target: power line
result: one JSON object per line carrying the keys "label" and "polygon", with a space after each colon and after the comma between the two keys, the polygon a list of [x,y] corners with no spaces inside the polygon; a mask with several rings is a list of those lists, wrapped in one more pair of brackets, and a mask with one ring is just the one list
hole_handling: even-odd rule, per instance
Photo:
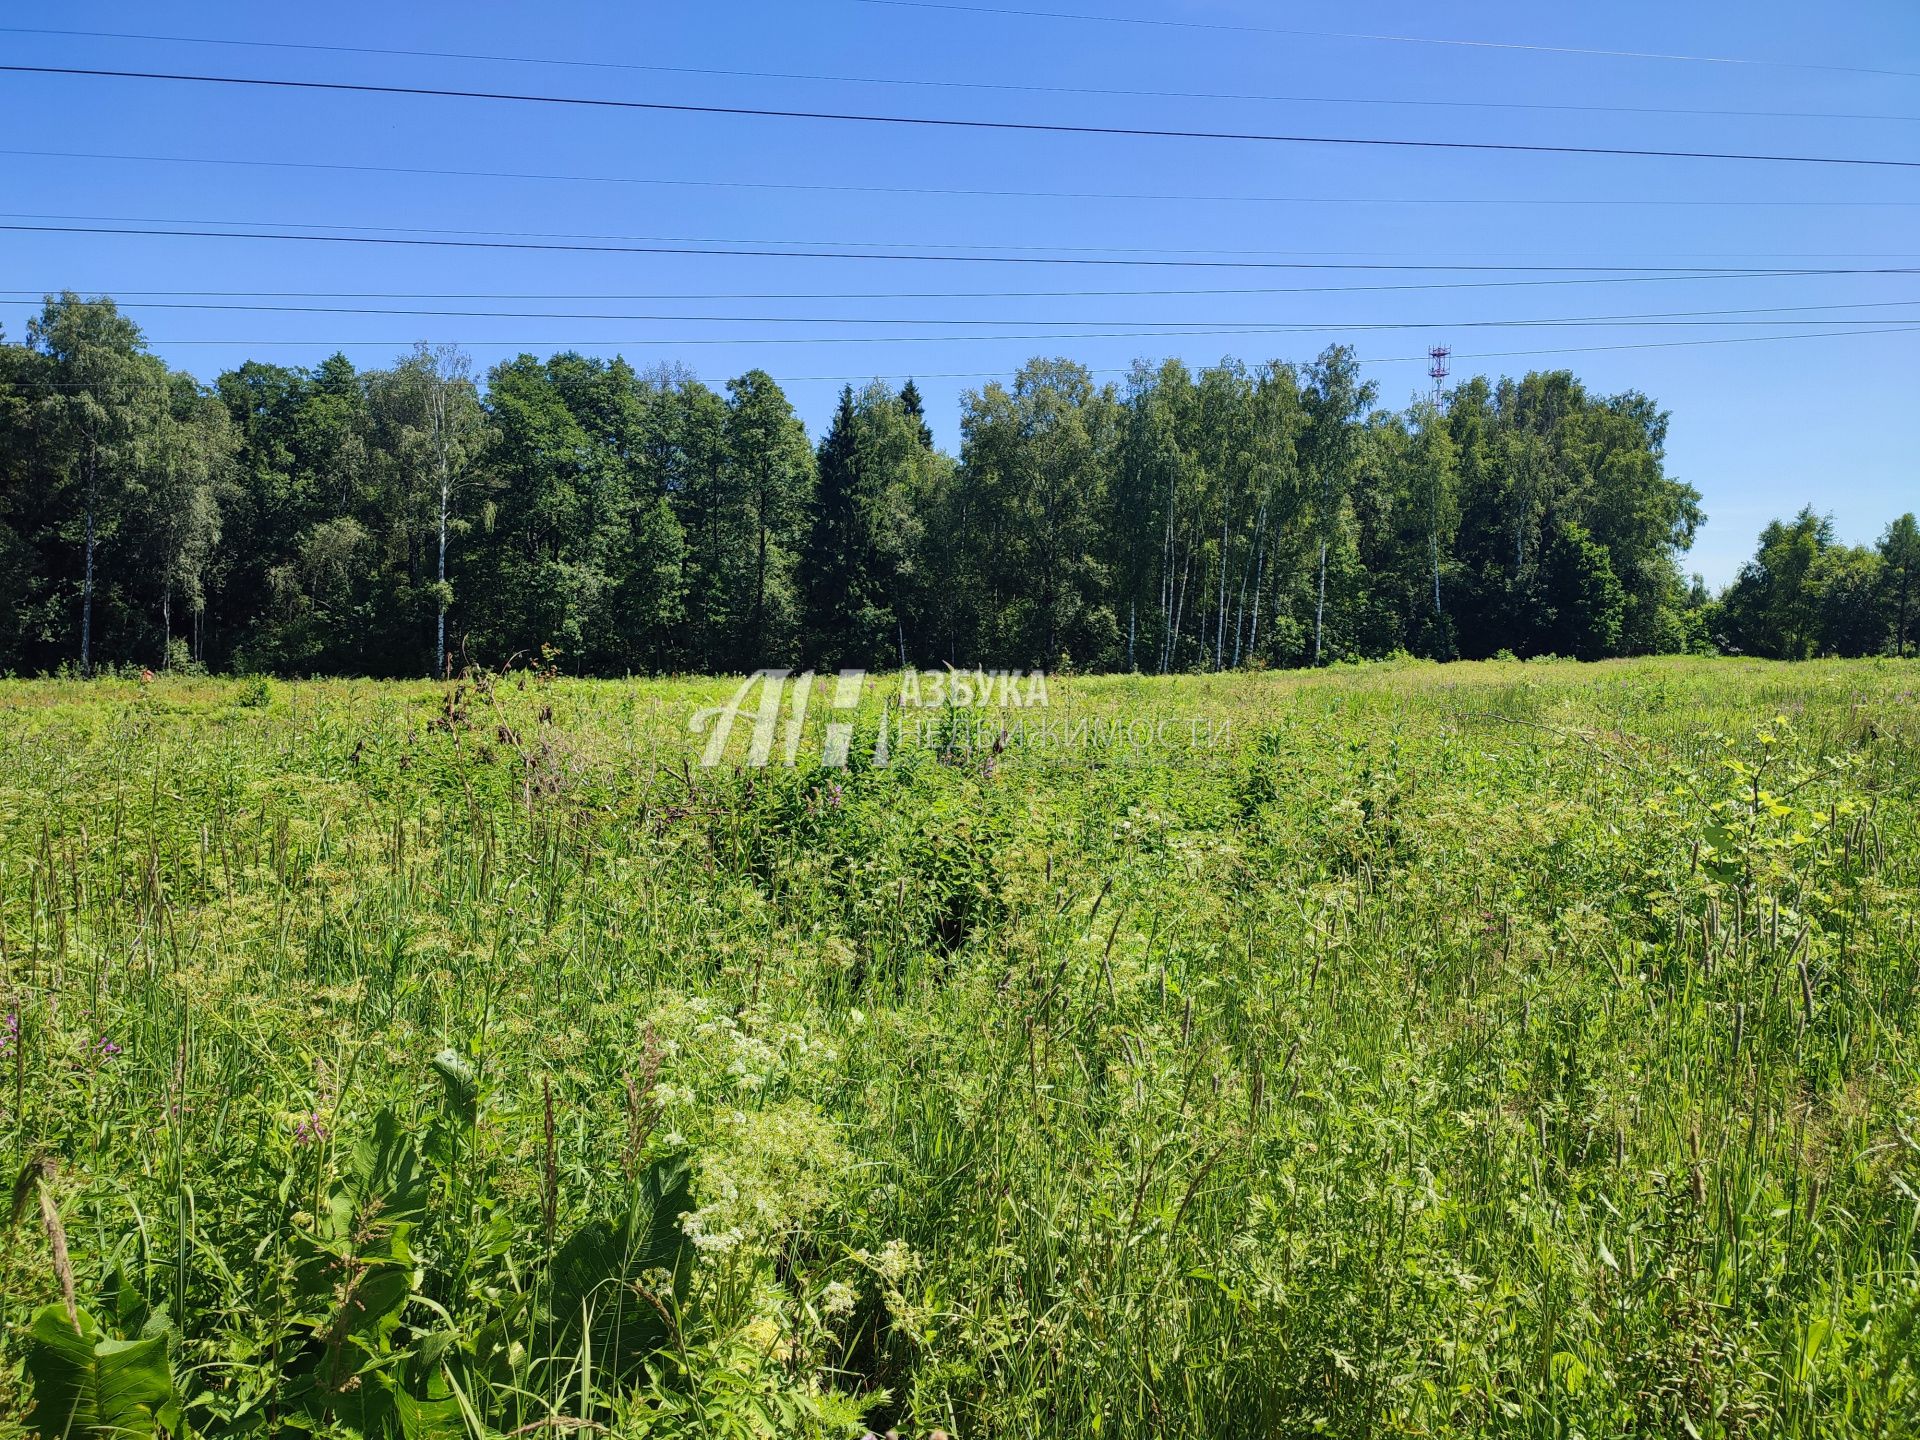
{"label": "power line", "polygon": [[[1718,337],[1485,352],[1454,352],[1455,359],[1514,358],[1830,339],[1920,333],[1920,325],[1886,329],[1807,332],[1779,335]],[[149,340],[155,346],[213,345],[281,348],[315,346],[330,350],[376,347],[404,351],[414,342],[398,340],[323,340],[218,339],[195,337]],[[661,346],[693,343],[652,339],[626,340],[599,339],[580,341],[545,340],[529,341],[474,338],[451,342],[461,346],[513,348],[536,346],[613,348],[625,346]],[[887,377],[854,375],[773,377],[786,383],[820,380],[855,381]],[[1005,371],[936,374],[916,370],[917,378],[999,378]],[[1415,355],[1372,357],[1360,361],[1365,364],[1386,364],[1428,360],[1425,352]],[[1135,338],[1124,336],[1070,336],[1074,339]],[[1097,373],[1128,373],[1111,370]]]}
{"label": "power line", "polygon": [[[890,317],[605,313],[601,312],[306,305],[116,300],[122,309],[231,313],[316,314],[427,318],[487,318],[662,323],[815,325],[890,327],[918,325],[994,328],[1040,325],[1088,327],[1147,326],[1149,335],[1167,327],[1208,327],[1170,330],[1177,334],[1291,333],[1420,329],[1776,325],[1784,323],[1848,325],[1905,325],[1902,318],[1784,319],[1779,317],[1817,312],[1920,306],[1920,299],[1791,306],[1477,320],[1305,322],[1125,319]],[[1055,334],[949,338],[1022,339],[1071,338]],[[758,343],[733,338],[683,343]],[[890,337],[933,340],[943,337]]]}
{"label": "power line", "polygon": [[1266,103],[1344,105],[1750,118],[1837,120],[1914,123],[1920,116],[1864,112],[1796,111],[1408,98],[1270,94],[1047,85],[891,76],[871,76],[660,65],[566,57],[533,57],[516,55],[42,27],[0,26],[0,33],[415,59],[424,59],[590,69],[700,77],[1064,95]]}
{"label": "power line", "polygon": [[986,131],[1324,146],[1704,160],[1911,169],[1920,169],[1920,160],[1625,147],[1582,146],[1383,137],[1359,137],[1112,126],[855,113],[764,107],[726,106],[347,82],[11,64],[0,66],[0,72],[102,78],[148,80],[315,91],[497,101],[669,113],[806,120]]}
{"label": "power line", "polygon": [[1141,202],[1412,206],[1529,206],[1726,208],[1920,208],[1920,200],[1723,199],[1628,197],[1462,197],[1237,195],[1078,191],[1048,191],[910,186],[886,186],[551,173],[370,165],[327,162],[14,149],[0,149],[0,155],[42,158],[288,169],[475,179],[828,193]]}
{"label": "power line", "polygon": [[[329,231],[339,229],[397,235],[478,237],[491,239],[690,244],[695,245],[793,245],[819,249],[851,244],[919,251],[1064,252],[1074,254],[1169,256],[1264,256],[1371,258],[1405,257],[1417,251],[1328,251],[1063,245],[1009,245],[981,242],[967,244],[896,239],[824,240],[788,236],[722,237],[581,232],[502,231],[464,228],[386,225],[340,220],[316,222],[208,217],[168,217],[0,211],[0,219],[150,225],[207,225]],[[1888,252],[1687,252],[1680,259],[1722,261],[1920,259],[1920,252],[1896,251]],[[1665,262],[1597,266],[1576,262],[1556,262],[1555,268],[1570,270],[1604,269],[1661,270],[1684,268]],[[1507,264],[1485,261],[1487,268],[1507,269]]]}
{"label": "power line", "polygon": [[[705,256],[741,258],[791,258],[1017,265],[1443,273],[1641,273],[1655,269],[1677,277],[1721,277],[1728,267],[1442,263],[1406,264],[1366,261],[1326,261],[1010,255],[967,253],[906,254],[895,251],[820,249],[801,250],[734,246],[719,241],[715,246],[586,244],[558,241],[542,242],[495,239],[458,239],[392,235],[356,235],[232,229],[146,228],[101,225],[0,223],[0,231],[23,233],[120,235],[168,238],[260,240],[510,251]],[[1821,267],[1767,268],[1747,267],[1737,273],[1747,276],[1879,275],[1920,273],[1920,267]]]}
{"label": "power line", "polygon": [[1841,65],[1679,53],[1623,50],[1393,34],[1331,31],[1241,24],[992,7],[941,0],[853,0],[857,3],[895,8],[932,10],[996,16],[1078,21],[1094,23],[1345,40],[1621,59],[1698,63],[1725,66],[1799,69],[1920,79],[1920,72]]}
{"label": "power line", "polygon": [[[1439,322],[1399,322],[1355,325],[1278,324],[1250,327],[940,335],[722,336],[666,336],[553,339],[474,338],[453,343],[485,347],[657,346],[662,347],[712,346],[763,347],[788,346],[1013,343],[1131,339],[1153,340],[1226,337],[1253,339],[1282,336],[1436,330],[1451,328]],[[303,339],[235,339],[198,337],[151,342],[157,344],[290,346],[312,344],[368,346],[403,346],[412,342],[386,339],[314,342]],[[1890,320],[1871,322],[1873,327],[1824,332],[1843,335],[1892,334],[1920,330],[1920,326]],[[1757,326],[1817,322],[1759,321],[1741,322],[1676,321],[1664,322],[1628,322],[1624,328],[1744,324]],[[1495,328],[1614,328],[1604,322],[1554,322],[1506,327],[1493,322]]]}
{"label": "power line", "polygon": [[34,297],[72,291],[123,296],[295,299],[376,299],[538,301],[590,301],[937,300],[1135,298],[1369,294],[1629,284],[1760,278],[1788,278],[1829,273],[1730,270],[1696,274],[1638,274],[1589,278],[1421,282],[1412,284],[1264,287],[1169,287],[1109,289],[923,291],[639,292],[366,292],[169,290],[163,291],[60,285],[1,292]]}

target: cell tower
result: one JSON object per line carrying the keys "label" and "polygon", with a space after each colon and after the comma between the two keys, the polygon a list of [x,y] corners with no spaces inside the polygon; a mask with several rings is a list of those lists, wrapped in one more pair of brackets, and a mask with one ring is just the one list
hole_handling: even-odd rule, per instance
{"label": "cell tower", "polygon": [[1430,365],[1428,373],[1434,381],[1434,400],[1436,407],[1442,406],[1443,400],[1444,383],[1450,372],[1450,346],[1434,346],[1429,349]]}

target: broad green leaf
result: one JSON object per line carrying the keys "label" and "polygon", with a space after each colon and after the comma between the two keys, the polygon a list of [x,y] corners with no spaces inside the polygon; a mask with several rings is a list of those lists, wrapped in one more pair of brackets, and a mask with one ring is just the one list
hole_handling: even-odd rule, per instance
{"label": "broad green leaf", "polygon": [[163,1336],[130,1341],[99,1338],[93,1319],[82,1310],[77,1330],[60,1304],[49,1304],[36,1313],[30,1328],[26,1363],[36,1403],[28,1422],[44,1436],[89,1437],[155,1435],[161,1413],[177,1401]]}
{"label": "broad green leaf", "polygon": [[678,1157],[657,1161],[644,1175],[633,1202],[625,1214],[588,1221],[564,1243],[554,1258],[547,1308],[553,1354],[575,1352],[584,1333],[591,1332],[596,1363],[622,1375],[667,1340],[667,1325],[656,1306],[635,1288],[649,1271],[666,1272],[668,1294],[655,1297],[670,1305],[683,1281],[690,1243],[680,1229],[680,1216],[692,1207],[690,1167]]}

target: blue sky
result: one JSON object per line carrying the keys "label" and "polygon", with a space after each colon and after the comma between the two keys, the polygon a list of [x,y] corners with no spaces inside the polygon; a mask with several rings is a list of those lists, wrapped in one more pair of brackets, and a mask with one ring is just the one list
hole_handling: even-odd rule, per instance
{"label": "blue sky", "polygon": [[[1796,268],[1920,267],[1920,170],[1008,133],[0,73],[5,224],[246,225],[544,243],[813,242],[901,252],[1340,265],[1496,265]],[[816,434],[843,378],[919,376],[941,442],[956,445],[959,395],[1038,353],[1069,355],[1116,379],[1134,357],[1305,359],[1336,339],[1353,344],[1393,405],[1425,387],[1426,346],[1451,344],[1458,375],[1568,366],[1599,391],[1640,388],[1673,412],[1669,468],[1701,490],[1710,520],[1687,564],[1718,584],[1730,578],[1766,519],[1813,502],[1854,542],[1920,502],[1913,419],[1920,335],[1885,322],[1920,324],[1920,274],[1777,276],[1410,290],[1353,287],[1569,278],[1560,273],[1256,269],[585,253],[0,231],[0,324],[17,340],[42,288],[123,296],[167,361],[208,378],[248,356],[306,365],[341,347],[361,366],[384,365],[416,339],[461,342],[482,369],[517,351],[569,348],[684,364],[715,383],[757,365],[780,377]],[[536,64],[0,32],[0,63],[192,72],[784,108],[1154,128],[1920,158],[1920,8],[1906,3],[1422,7],[1388,2],[1357,12],[1236,0],[1024,0],[1031,7],[1185,23],[1118,24],[848,0],[573,5],[141,6],[20,1],[4,25],[568,60]],[[682,319],[491,318],[149,308],[161,299],[191,303],[584,312]],[[1740,324],[1494,329],[1470,322],[1677,314],[1741,309]],[[1758,61],[1738,64],[1276,33],[1288,28]],[[1579,352],[1598,347],[1868,328],[1887,334]],[[1165,334],[1251,326],[1329,327],[1314,333]],[[1286,289],[1321,293],[1147,294],[1143,291]]]}

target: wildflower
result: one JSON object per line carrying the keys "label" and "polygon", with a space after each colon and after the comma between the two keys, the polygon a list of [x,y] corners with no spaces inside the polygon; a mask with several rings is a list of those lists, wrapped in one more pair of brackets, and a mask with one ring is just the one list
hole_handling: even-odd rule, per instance
{"label": "wildflower", "polygon": [[745,1236],[737,1226],[715,1231],[708,1228],[709,1212],[705,1210],[688,1211],[680,1217],[680,1226],[683,1233],[694,1246],[703,1260],[715,1261],[739,1245]]}
{"label": "wildflower", "polygon": [[296,1144],[306,1146],[324,1142],[328,1137],[328,1132],[320,1114],[316,1111],[303,1115],[295,1125],[294,1136]]}
{"label": "wildflower", "polygon": [[856,1298],[854,1290],[845,1282],[836,1280],[831,1282],[823,1289],[820,1302],[822,1311],[831,1316],[849,1316],[855,1308]]}
{"label": "wildflower", "polygon": [[918,1267],[919,1259],[905,1242],[897,1239],[886,1243],[873,1261],[874,1267],[879,1276],[891,1285],[897,1285]]}
{"label": "wildflower", "polygon": [[8,1055],[19,1042],[19,1016],[17,1010],[8,1013],[0,1023],[0,1055]]}
{"label": "wildflower", "polygon": [[97,1052],[101,1059],[109,1059],[122,1053],[122,1048],[107,1036],[101,1036],[97,1043]]}

